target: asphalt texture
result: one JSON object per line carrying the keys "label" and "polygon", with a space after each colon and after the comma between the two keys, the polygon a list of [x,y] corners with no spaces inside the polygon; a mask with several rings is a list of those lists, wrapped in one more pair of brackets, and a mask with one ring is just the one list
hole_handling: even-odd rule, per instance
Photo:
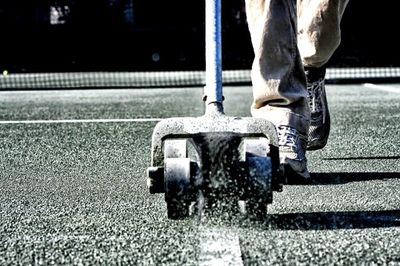
{"label": "asphalt texture", "polygon": [[[238,238],[239,248],[235,251],[243,265],[400,265],[400,84],[384,84],[376,87],[359,85],[326,85],[333,129],[325,149],[308,153],[309,166],[314,182],[308,185],[285,185],[282,192],[276,192],[265,221],[256,221],[233,215],[213,217],[199,223],[195,216],[176,221],[167,219],[164,194],[150,194],[146,186],[146,170],[150,165],[151,136],[156,121],[116,122],[35,123],[17,123],[17,121],[100,119],[162,118],[202,115],[204,111],[201,99],[202,88],[32,91],[0,91],[0,181],[0,265],[199,265],[203,258],[202,244],[205,230],[228,232]],[[233,116],[250,116],[249,108],[252,96],[250,87],[225,87],[225,112]]]}

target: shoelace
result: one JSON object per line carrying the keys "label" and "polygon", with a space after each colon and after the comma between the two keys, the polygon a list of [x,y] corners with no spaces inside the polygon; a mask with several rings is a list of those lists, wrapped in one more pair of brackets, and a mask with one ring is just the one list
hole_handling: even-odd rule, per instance
{"label": "shoelace", "polygon": [[279,147],[280,146],[285,146],[292,147],[296,148],[297,146],[296,141],[297,143],[298,133],[294,128],[293,128],[285,126],[280,126],[278,132]]}
{"label": "shoelace", "polygon": [[308,88],[309,102],[309,106],[312,113],[317,113],[322,112],[322,115],[323,123],[325,123],[325,104],[323,100],[322,99],[322,88],[324,85],[324,80],[322,79],[312,83],[311,87]]}
{"label": "shoelace", "polygon": [[323,101],[321,100],[321,96],[322,88],[324,80],[319,80],[313,83],[312,83],[311,87],[308,88],[308,92],[310,101],[309,102],[309,106],[312,112],[321,112],[319,111],[323,110]]}

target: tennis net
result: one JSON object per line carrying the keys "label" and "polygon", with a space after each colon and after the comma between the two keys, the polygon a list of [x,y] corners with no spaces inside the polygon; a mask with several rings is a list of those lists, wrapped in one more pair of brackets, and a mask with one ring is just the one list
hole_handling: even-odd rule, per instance
{"label": "tennis net", "polygon": [[[9,74],[5,72],[0,78],[0,89],[7,90],[26,89],[68,89],[91,88],[141,88],[164,87],[180,87],[205,86],[205,71],[165,71],[143,72],[134,71],[136,72],[88,72],[44,73],[23,73]],[[360,83],[373,80],[375,82],[392,82],[400,80],[400,67],[380,68],[328,68],[326,76],[327,83]],[[250,70],[225,70],[223,73],[223,84],[228,85],[251,85]]]}
{"label": "tennis net", "polygon": [[[204,1],[188,1],[96,0],[60,0],[38,1],[23,5],[14,0],[1,0],[0,5],[0,22],[2,26],[2,40],[0,44],[1,57],[0,62],[0,90],[35,89],[111,88],[183,87],[205,85],[205,53]],[[388,82],[400,80],[400,53],[398,53],[399,41],[379,29],[397,23],[397,8],[386,5],[376,6],[372,0],[366,0],[361,2],[350,1],[342,21],[342,43],[331,59],[327,71],[327,82],[363,82],[367,81]],[[222,0],[222,18],[223,84],[250,84],[250,69],[252,64],[253,54],[245,15],[244,0]],[[370,10],[380,18],[371,20],[369,16]],[[378,12],[380,7],[385,12]]]}

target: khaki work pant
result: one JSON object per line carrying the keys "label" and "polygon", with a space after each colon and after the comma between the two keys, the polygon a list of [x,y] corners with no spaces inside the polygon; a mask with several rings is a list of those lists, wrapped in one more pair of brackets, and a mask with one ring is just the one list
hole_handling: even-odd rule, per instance
{"label": "khaki work pant", "polygon": [[310,113],[308,106],[304,66],[311,67],[320,67],[328,61],[340,43],[341,38],[340,29],[340,22],[347,4],[349,0],[296,0],[258,0],[246,0],[246,13],[250,34],[255,56],[251,73],[252,77],[254,101],[251,108],[252,116],[265,118],[273,122],[276,126],[283,125],[294,127],[303,134],[307,134],[309,125]]}

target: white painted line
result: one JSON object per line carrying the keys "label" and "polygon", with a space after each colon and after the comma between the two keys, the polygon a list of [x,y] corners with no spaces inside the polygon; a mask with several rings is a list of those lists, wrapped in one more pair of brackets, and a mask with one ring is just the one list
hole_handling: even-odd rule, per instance
{"label": "white painted line", "polygon": [[137,122],[157,122],[163,120],[159,118],[138,118],[136,119],[80,119],[58,120],[31,120],[9,121],[0,121],[0,124],[54,124],[73,123],[116,123]]}
{"label": "white painted line", "polygon": [[241,253],[238,235],[230,230],[230,231],[219,229],[206,229],[200,232],[200,243],[199,266],[222,266],[226,265],[235,266],[243,266],[243,262],[241,257]]}
{"label": "white painted line", "polygon": [[391,86],[380,85],[369,83],[365,83],[364,86],[370,88],[379,90],[389,92],[396,93],[400,93],[400,88],[398,88]]}

